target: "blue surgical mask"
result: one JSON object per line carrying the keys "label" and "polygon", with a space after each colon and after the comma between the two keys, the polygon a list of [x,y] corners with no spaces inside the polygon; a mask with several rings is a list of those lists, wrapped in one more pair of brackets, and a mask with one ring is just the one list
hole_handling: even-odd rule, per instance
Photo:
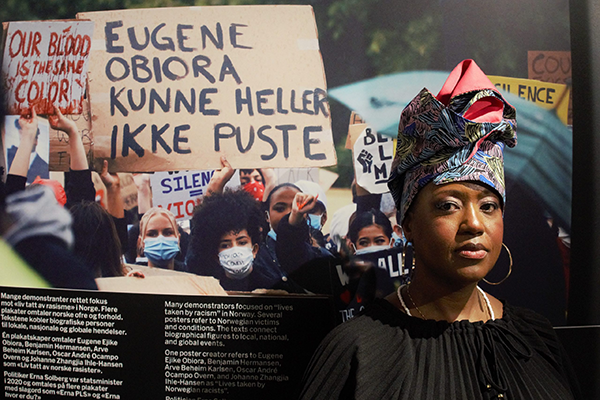
{"label": "blue surgical mask", "polygon": [[157,237],[149,238],[144,239],[144,255],[147,257],[149,261],[161,267],[165,267],[180,251],[178,239],[175,237],[171,237],[167,238],[161,235]]}
{"label": "blue surgical mask", "polygon": [[277,239],[277,235],[275,231],[271,228],[267,235],[272,238],[272,239],[276,241]]}
{"label": "blue surgical mask", "polygon": [[322,227],[321,225],[322,215],[308,214],[308,218],[309,224],[312,228],[316,230],[320,230]]}

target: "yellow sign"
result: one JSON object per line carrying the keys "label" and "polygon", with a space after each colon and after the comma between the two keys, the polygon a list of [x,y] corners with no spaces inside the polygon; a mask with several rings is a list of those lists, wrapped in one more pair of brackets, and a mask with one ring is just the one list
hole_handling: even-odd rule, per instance
{"label": "yellow sign", "polygon": [[562,122],[567,124],[568,118],[568,110],[570,91],[566,85],[543,82],[535,80],[505,77],[499,76],[488,76],[492,83],[501,91],[510,93],[527,100],[533,102],[546,109],[554,109]]}

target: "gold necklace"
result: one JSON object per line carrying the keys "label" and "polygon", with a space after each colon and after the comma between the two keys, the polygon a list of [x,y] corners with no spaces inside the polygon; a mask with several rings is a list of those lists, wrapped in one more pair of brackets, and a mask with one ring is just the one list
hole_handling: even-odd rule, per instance
{"label": "gold necklace", "polygon": [[412,297],[410,294],[409,288],[410,284],[406,285],[406,291],[409,298],[411,302],[414,307],[418,312],[421,315],[422,319],[426,320],[427,319],[417,306]]}
{"label": "gold necklace", "polygon": [[[417,311],[419,313],[423,320],[428,320],[425,316],[417,306],[412,297],[409,290],[410,284],[406,284],[406,292],[412,304]],[[491,309],[491,305],[486,303],[487,307],[486,308],[486,316],[490,315],[489,316],[491,320],[492,318]],[[478,299],[481,307],[482,295],[478,290]]]}

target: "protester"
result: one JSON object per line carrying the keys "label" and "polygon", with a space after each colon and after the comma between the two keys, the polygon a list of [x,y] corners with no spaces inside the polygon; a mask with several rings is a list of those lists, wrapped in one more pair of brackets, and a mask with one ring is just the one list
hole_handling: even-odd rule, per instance
{"label": "protester", "polygon": [[350,224],[347,237],[348,245],[353,251],[355,255],[359,255],[366,254],[388,249],[394,244],[393,231],[390,221],[380,210],[373,209],[370,211],[360,213],[354,216]]}
{"label": "protester", "polygon": [[[277,259],[284,271],[298,284],[308,292],[317,293],[323,293],[323,287],[330,285],[330,262],[334,256],[323,247],[313,245],[307,216],[315,209],[318,201],[317,197],[309,194],[296,191],[290,205],[286,203],[286,209],[278,212],[275,219],[271,210],[270,216],[271,226],[276,219],[275,229],[277,234],[276,247]],[[279,196],[274,188],[271,209],[276,209],[283,204],[283,200],[288,198],[293,191],[287,189]],[[282,215],[289,208],[289,213]]]}
{"label": "protester", "polygon": [[462,62],[450,75],[436,98],[424,88],[403,111],[399,124],[398,144],[389,185],[396,202],[404,233],[415,249],[415,269],[410,284],[402,286],[384,300],[376,300],[357,317],[333,330],[321,344],[309,366],[301,398],[322,399],[343,398],[366,399],[479,399],[488,398],[533,399],[572,399],[578,396],[577,384],[559,340],[547,320],[532,311],[512,306],[489,295],[477,286],[494,266],[503,247],[503,214],[505,193],[502,152],[505,145],[516,145],[516,113],[472,60]]}
{"label": "protester", "polygon": [[123,264],[121,246],[115,225],[111,216],[99,203],[88,201],[82,201],[73,205],[70,210],[73,220],[72,228],[75,239],[73,252],[81,258],[86,265],[92,269],[96,278],[105,277],[124,276],[127,272]]}
{"label": "protester", "polygon": [[34,137],[37,133],[38,120],[33,106],[30,115],[21,116],[19,120],[20,145],[7,178],[5,193],[0,194],[0,229],[3,240],[15,250],[27,264],[34,268],[51,286],[63,288],[88,289],[97,289],[92,271],[70,252],[74,241],[71,227],[71,215],[57,201],[53,191],[45,185],[34,185],[24,191],[29,164],[28,158],[30,151],[29,147],[34,143]]}
{"label": "protester", "polygon": [[194,214],[192,221],[193,230],[191,234],[190,247],[194,255],[188,258],[188,265],[191,271],[200,275],[213,276],[219,279],[222,287],[227,290],[242,291],[251,291],[255,289],[269,289],[277,286],[281,279],[281,273],[270,263],[264,264],[257,257],[262,241],[262,236],[266,229],[266,221],[258,203],[246,191],[227,191],[223,193],[213,193],[205,198]]}
{"label": "protester", "polygon": [[325,192],[321,186],[318,183],[306,180],[301,180],[294,183],[304,193],[312,194],[317,200],[315,205],[311,211],[307,214],[307,220],[310,227],[310,233],[313,244],[316,247],[322,247],[332,253],[337,252],[337,247],[334,241],[330,239],[330,235],[324,235],[322,229],[328,220],[327,207],[327,197]]}
{"label": "protester", "polygon": [[138,256],[147,258],[147,265],[150,267],[181,271],[187,271],[185,264],[174,259],[180,251],[179,241],[180,237],[177,223],[174,216],[169,210],[158,207],[153,207],[145,213],[140,222],[140,233],[137,242]]}

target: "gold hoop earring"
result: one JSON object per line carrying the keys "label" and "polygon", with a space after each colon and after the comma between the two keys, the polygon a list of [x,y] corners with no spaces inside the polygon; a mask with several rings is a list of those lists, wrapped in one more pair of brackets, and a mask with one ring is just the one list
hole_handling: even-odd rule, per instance
{"label": "gold hoop earring", "polygon": [[503,279],[498,282],[491,282],[487,280],[484,277],[483,280],[484,282],[490,285],[498,285],[502,283],[511,275],[512,271],[513,262],[512,255],[508,247],[503,243],[502,244],[502,245],[506,250],[508,254],[509,258],[509,269],[507,274]]}

